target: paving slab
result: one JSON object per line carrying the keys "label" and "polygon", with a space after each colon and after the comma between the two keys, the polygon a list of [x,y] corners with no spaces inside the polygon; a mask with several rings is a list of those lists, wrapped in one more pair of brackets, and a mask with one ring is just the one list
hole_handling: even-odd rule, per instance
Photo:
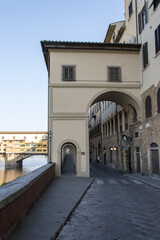
{"label": "paving slab", "polygon": [[160,177],[158,176],[153,176],[155,177],[149,176],[144,176],[140,174],[124,174],[123,176],[127,177],[128,178],[132,179],[136,181],[139,181],[148,185],[152,186],[152,187],[160,189]]}
{"label": "paving slab", "polygon": [[10,239],[13,240],[42,240],[46,240],[55,239],[55,238],[74,210],[83,197],[85,193],[90,187],[93,181],[93,178],[85,178],[73,176],[63,176],[61,177],[55,177],[55,178],[36,203],[28,215],[24,220],[17,230]]}
{"label": "paving slab", "polygon": [[[160,196],[160,190],[142,182],[136,178],[136,179],[127,178],[122,174],[111,170],[101,164],[91,163],[91,173],[95,180],[71,216],[68,222],[64,226],[56,240],[133,240],[160,240],[160,206],[159,202]],[[153,180],[149,176],[148,180]]]}

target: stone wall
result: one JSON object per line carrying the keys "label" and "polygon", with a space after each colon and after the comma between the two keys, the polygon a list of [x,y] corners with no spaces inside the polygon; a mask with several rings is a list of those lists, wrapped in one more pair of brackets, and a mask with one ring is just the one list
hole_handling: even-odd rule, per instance
{"label": "stone wall", "polygon": [[[142,94],[142,126],[141,137],[142,141],[141,146],[142,155],[143,163],[143,171],[147,173],[147,174],[152,173],[152,162],[150,154],[150,146],[152,143],[156,143],[158,146],[160,152],[160,115],[157,110],[157,93],[160,86],[160,81],[157,86],[152,85],[149,89]],[[146,118],[145,109],[145,101],[147,96],[149,96],[151,97],[152,109],[152,116],[148,118]]]}
{"label": "stone wall", "polygon": [[8,238],[14,230],[31,208],[32,206],[40,195],[45,189],[52,179],[54,178],[55,174],[55,164],[48,164],[22,177],[15,180],[0,188],[1,195],[0,196],[0,240],[4,240],[8,239]]}

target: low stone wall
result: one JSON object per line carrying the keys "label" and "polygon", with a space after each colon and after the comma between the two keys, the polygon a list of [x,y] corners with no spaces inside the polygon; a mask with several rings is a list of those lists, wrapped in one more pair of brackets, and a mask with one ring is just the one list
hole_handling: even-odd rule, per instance
{"label": "low stone wall", "polygon": [[55,175],[55,164],[48,164],[30,173],[26,175],[13,181],[2,187],[0,187],[0,240],[8,239],[11,234],[14,230],[31,208],[34,203],[43,191],[54,177]]}

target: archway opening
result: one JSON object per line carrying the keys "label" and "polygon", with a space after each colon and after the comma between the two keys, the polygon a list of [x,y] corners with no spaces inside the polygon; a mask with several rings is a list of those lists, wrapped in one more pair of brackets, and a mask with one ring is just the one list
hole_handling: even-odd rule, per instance
{"label": "archway opening", "polygon": [[[90,159],[93,161],[97,161],[100,159],[102,164],[107,165],[112,168],[116,170],[120,170],[130,172],[134,171],[135,159],[134,149],[134,144],[139,146],[140,142],[137,137],[135,144],[134,141],[134,133],[139,131],[140,122],[138,121],[141,116],[141,111],[138,102],[133,97],[128,94],[116,91],[109,91],[101,94],[95,97],[90,106],[89,111],[89,133]],[[140,171],[139,161],[138,163],[138,171]]]}
{"label": "archway opening", "polygon": [[61,148],[61,171],[62,175],[72,175],[76,174],[77,170],[77,150],[74,144],[70,143],[65,143]]}

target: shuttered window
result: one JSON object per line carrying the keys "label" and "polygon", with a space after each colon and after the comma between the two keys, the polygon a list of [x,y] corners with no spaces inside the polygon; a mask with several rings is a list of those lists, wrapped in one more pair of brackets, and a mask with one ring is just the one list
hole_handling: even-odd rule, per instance
{"label": "shuttered window", "polygon": [[108,67],[108,81],[111,82],[121,82],[121,68],[119,67]]}
{"label": "shuttered window", "polygon": [[160,24],[155,31],[155,49],[156,55],[160,50]]}
{"label": "shuttered window", "polygon": [[139,35],[141,33],[148,21],[148,6],[147,2],[146,2],[143,8],[139,14],[138,15],[139,30]]}
{"label": "shuttered window", "polygon": [[151,97],[149,96],[147,96],[145,102],[145,108],[146,114],[146,118],[148,118],[152,116],[152,108]]}
{"label": "shuttered window", "polygon": [[145,68],[147,66],[148,62],[148,42],[147,42],[143,44],[143,67]]}
{"label": "shuttered window", "polygon": [[62,81],[75,81],[76,80],[75,75],[75,66],[62,66]]}

